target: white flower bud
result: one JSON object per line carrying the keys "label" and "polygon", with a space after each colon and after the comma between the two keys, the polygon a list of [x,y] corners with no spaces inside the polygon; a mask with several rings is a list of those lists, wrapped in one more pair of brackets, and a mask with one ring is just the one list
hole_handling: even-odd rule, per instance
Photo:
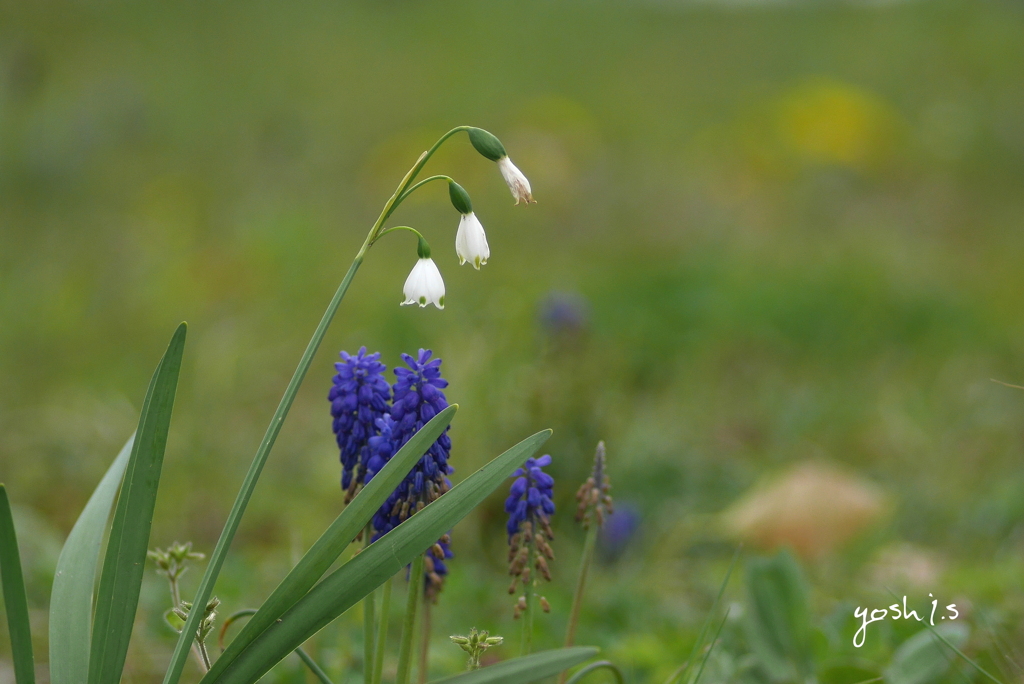
{"label": "white flower bud", "polygon": [[428,303],[432,303],[439,309],[444,309],[445,287],[441,275],[433,260],[428,257],[420,257],[405,282],[403,290],[405,298],[403,305],[418,304],[424,308]]}
{"label": "white flower bud", "polygon": [[521,201],[527,203],[535,202],[532,195],[530,184],[525,176],[511,161],[508,156],[503,156],[497,162],[498,167],[516,202],[517,206]]}
{"label": "white flower bud", "polygon": [[466,214],[462,214],[456,237],[456,251],[461,264],[471,263],[478,271],[481,265],[486,264],[490,253],[484,229],[473,211]]}

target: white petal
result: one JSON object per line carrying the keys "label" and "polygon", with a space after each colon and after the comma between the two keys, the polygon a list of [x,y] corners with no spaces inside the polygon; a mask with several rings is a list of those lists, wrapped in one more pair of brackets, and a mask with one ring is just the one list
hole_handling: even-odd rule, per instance
{"label": "white petal", "polygon": [[536,202],[532,196],[531,188],[529,182],[525,176],[511,161],[508,156],[499,159],[497,163],[500,171],[513,196],[516,200],[517,205],[522,201],[526,203]]}
{"label": "white petal", "polygon": [[444,309],[445,287],[442,277],[436,265],[432,259],[422,259],[419,261],[423,264],[424,280],[428,299],[432,303],[439,309]]}
{"label": "white petal", "polygon": [[404,305],[419,304],[424,307],[427,303],[423,264],[427,260],[423,259],[419,259],[414,266],[406,280],[403,290],[406,299],[401,303]]}
{"label": "white petal", "polygon": [[461,265],[469,261],[478,271],[481,265],[486,264],[490,253],[483,226],[472,211],[468,214],[462,215],[456,238],[456,249]]}

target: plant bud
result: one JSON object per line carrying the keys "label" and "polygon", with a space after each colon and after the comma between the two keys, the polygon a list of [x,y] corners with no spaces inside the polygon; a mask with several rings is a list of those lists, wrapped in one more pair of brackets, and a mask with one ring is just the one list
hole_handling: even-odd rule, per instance
{"label": "plant bud", "polygon": [[449,184],[449,193],[452,204],[459,213],[465,215],[473,212],[471,200],[469,195],[464,188],[452,180]]}
{"label": "plant bud", "polygon": [[501,142],[491,133],[483,129],[472,127],[468,129],[468,134],[470,141],[473,146],[481,155],[490,160],[496,162],[503,157],[507,156],[505,149]]}

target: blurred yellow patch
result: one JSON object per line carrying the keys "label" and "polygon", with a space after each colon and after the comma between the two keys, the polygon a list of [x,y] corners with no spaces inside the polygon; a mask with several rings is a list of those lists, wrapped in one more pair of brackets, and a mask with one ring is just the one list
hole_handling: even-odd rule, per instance
{"label": "blurred yellow patch", "polygon": [[788,545],[805,558],[816,558],[835,550],[880,519],[887,509],[886,499],[880,489],[864,479],[827,464],[816,462],[804,462],[749,492],[723,513],[722,521],[727,533],[759,548],[770,549]]}
{"label": "blurred yellow patch", "polygon": [[781,139],[799,155],[809,162],[837,164],[861,170],[871,167],[882,161],[892,153],[897,116],[885,102],[870,92],[844,83],[822,80],[804,84],[792,90],[779,101],[778,122]]}

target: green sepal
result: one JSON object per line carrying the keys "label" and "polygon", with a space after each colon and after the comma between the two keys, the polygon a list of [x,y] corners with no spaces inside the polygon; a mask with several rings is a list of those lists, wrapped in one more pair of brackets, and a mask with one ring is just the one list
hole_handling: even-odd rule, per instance
{"label": "green sepal", "polygon": [[429,259],[431,256],[431,252],[430,247],[426,240],[421,236],[419,236],[418,241],[418,245],[417,249],[419,258],[424,259]]}
{"label": "green sepal", "polygon": [[453,181],[449,181],[449,193],[452,204],[461,214],[465,215],[473,212],[471,200],[469,195],[461,185]]}
{"label": "green sepal", "polygon": [[470,127],[468,131],[469,138],[471,143],[480,154],[490,160],[495,162],[502,158],[507,156],[506,150],[497,137],[485,130],[478,128]]}

